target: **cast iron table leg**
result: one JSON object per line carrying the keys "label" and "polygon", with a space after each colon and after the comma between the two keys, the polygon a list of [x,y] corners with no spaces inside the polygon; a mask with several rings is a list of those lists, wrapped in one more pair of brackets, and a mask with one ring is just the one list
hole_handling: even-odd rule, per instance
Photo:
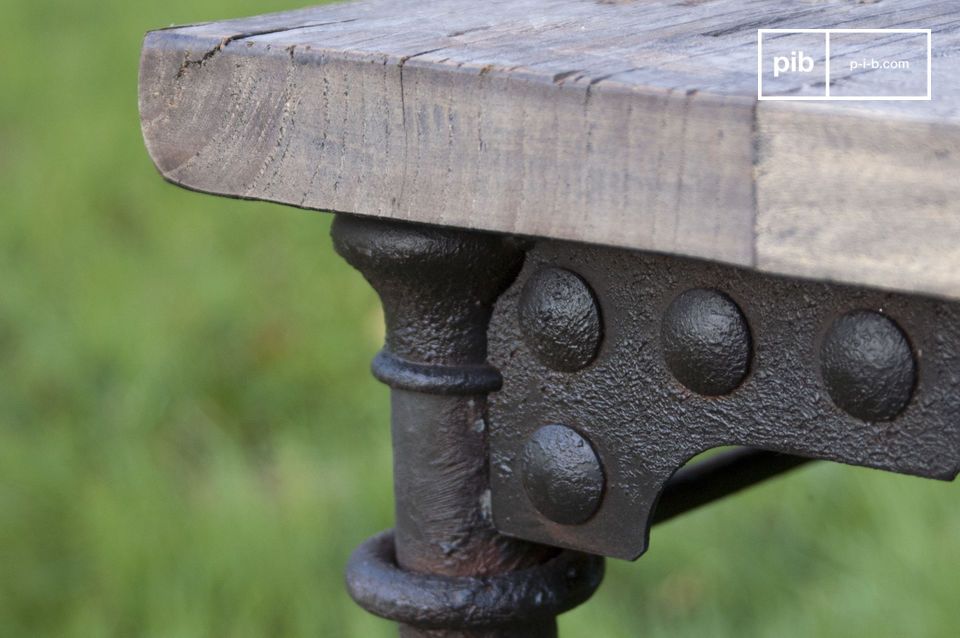
{"label": "cast iron table leg", "polygon": [[487,328],[493,304],[517,274],[523,259],[523,247],[515,240],[502,236],[338,215],[332,233],[337,251],[364,275],[381,297],[387,325],[386,346],[373,362],[374,374],[392,388],[391,399],[397,529],[370,539],[355,552],[348,567],[347,580],[351,595],[368,611],[399,622],[403,637],[532,638],[556,636],[556,615],[588,599],[602,579],[603,559],[508,538],[495,531],[490,515],[485,414],[487,394],[500,388],[500,374],[487,363]]}

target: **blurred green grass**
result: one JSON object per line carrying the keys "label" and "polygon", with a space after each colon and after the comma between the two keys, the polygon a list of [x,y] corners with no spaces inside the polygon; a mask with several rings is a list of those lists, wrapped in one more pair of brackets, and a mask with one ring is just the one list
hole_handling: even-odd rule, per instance
{"label": "blurred green grass", "polygon": [[[343,592],[341,570],[352,547],[391,522],[387,391],[368,376],[368,362],[383,338],[379,306],[364,281],[333,254],[328,238],[329,216],[259,203],[244,203],[189,193],[165,184],[153,170],[141,143],[136,106],[137,61],[141,37],[150,28],[293,8],[275,0],[171,0],[155,3],[14,0],[0,6],[7,31],[0,44],[0,631],[6,637],[370,637],[395,635],[391,626],[356,609]],[[610,561],[607,582],[593,601],[560,620],[565,636],[956,636],[960,627],[956,567],[960,562],[960,515],[954,486],[823,464],[655,529],[650,553],[635,564]]]}

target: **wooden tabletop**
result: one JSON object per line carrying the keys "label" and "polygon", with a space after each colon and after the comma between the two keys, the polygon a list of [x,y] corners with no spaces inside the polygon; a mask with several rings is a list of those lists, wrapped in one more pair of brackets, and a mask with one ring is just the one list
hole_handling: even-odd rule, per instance
{"label": "wooden tabletop", "polygon": [[[189,189],[321,209],[594,243],[704,258],[771,272],[960,298],[960,4],[938,0],[634,0],[366,0],[251,18],[149,32],[141,61],[140,110],[147,147],[164,178]],[[872,28],[931,29],[931,101],[758,101],[757,33],[760,28],[795,29]],[[872,95],[888,77],[868,70],[833,75],[831,94]],[[919,68],[927,54],[906,36],[891,35],[883,52]],[[769,83],[780,95],[816,96],[826,83],[781,80]],[[859,45],[834,36],[831,56],[854,55]]]}

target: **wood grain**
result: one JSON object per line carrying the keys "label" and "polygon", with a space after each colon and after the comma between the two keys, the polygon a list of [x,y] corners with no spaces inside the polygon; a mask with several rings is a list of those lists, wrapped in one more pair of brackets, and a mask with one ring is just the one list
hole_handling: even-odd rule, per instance
{"label": "wood grain", "polygon": [[[166,179],[187,188],[229,196],[274,201],[297,206],[619,246],[703,258],[775,272],[960,298],[960,207],[956,175],[960,175],[960,10],[932,0],[903,0],[896,2],[736,0],[600,2],[593,0],[437,0],[366,0],[265,16],[156,31],[146,35],[141,62],[140,103],[143,132],[150,154]],[[930,102],[757,102],[756,28],[826,28],[840,26],[934,28],[934,100]],[[866,91],[877,78],[856,72],[837,80]]]}

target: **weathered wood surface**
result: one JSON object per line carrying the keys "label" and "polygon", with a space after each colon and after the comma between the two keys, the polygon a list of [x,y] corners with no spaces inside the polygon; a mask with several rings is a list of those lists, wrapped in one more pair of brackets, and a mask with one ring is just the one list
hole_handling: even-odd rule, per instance
{"label": "weathered wood surface", "polygon": [[[932,0],[750,0],[626,1],[604,0],[367,0],[252,18],[156,31],[146,35],[141,66],[140,108],[146,144],[161,173],[171,182],[200,191],[322,209],[613,245],[705,258],[774,272],[960,298],[960,4]],[[928,102],[757,102],[757,28],[933,28],[933,100]],[[856,72],[838,80],[869,87],[873,76]],[[817,89],[799,85],[799,95]]]}

